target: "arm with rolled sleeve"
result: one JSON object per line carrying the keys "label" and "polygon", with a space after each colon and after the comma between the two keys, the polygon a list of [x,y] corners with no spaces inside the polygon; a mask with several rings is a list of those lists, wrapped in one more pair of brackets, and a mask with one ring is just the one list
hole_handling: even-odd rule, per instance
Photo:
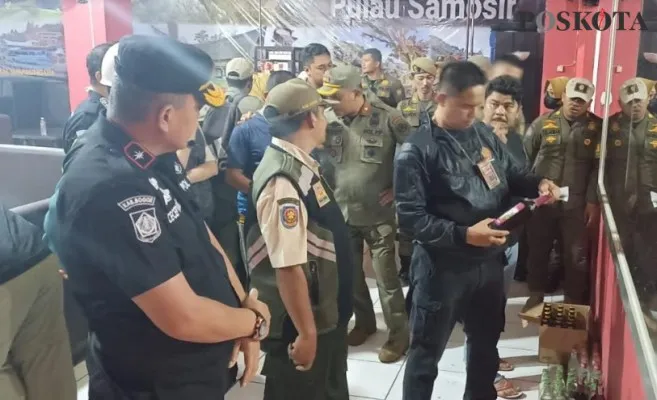
{"label": "arm with rolled sleeve", "polygon": [[166,212],[146,186],[137,183],[113,182],[96,189],[91,197],[70,217],[74,219],[71,230],[58,240],[70,259],[75,253],[87,260],[93,260],[93,267],[98,269],[145,313],[148,318],[164,333],[179,340],[201,343],[213,343],[231,340],[252,335],[255,324],[255,314],[249,310],[230,307],[216,301],[197,295],[192,289],[181,271],[180,259],[177,253],[175,240],[168,231]]}
{"label": "arm with rolled sleeve", "polygon": [[466,244],[467,226],[457,226],[454,222],[434,216],[427,211],[427,188],[430,181],[427,166],[428,161],[419,147],[410,143],[404,143],[395,161],[394,189],[397,213],[401,230],[423,244],[444,248]]}
{"label": "arm with rolled sleeve", "polygon": [[278,289],[286,309],[297,331],[302,336],[316,336],[316,329],[310,299],[307,280],[304,271],[301,266],[307,263],[307,210],[296,189],[287,178],[279,176],[271,179],[263,189],[256,203],[256,212],[261,233],[266,245],[271,265],[275,269]]}

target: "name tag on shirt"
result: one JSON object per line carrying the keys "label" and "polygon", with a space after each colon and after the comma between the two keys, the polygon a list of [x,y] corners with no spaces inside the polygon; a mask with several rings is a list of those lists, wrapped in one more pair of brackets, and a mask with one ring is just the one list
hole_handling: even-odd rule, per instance
{"label": "name tag on shirt", "polygon": [[488,159],[477,163],[477,167],[489,190],[493,190],[500,185],[501,181],[492,163],[492,159]]}
{"label": "name tag on shirt", "polygon": [[313,190],[316,198],[318,202],[320,208],[324,206],[330,202],[330,199],[323,186],[320,180],[313,185]]}

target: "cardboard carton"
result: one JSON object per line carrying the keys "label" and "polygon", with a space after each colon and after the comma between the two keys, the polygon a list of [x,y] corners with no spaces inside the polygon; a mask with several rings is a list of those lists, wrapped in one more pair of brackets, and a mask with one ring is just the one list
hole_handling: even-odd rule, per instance
{"label": "cardboard carton", "polygon": [[[587,346],[590,325],[589,320],[590,310],[590,306],[577,305],[558,303],[543,303],[519,315],[522,320],[525,327],[527,323],[539,324],[539,361],[550,364],[566,364],[572,350],[579,347]],[[550,326],[542,323],[541,318],[545,304],[549,304],[554,310],[558,306],[563,305],[566,310],[572,307],[575,311],[575,328],[563,328],[559,326]]]}

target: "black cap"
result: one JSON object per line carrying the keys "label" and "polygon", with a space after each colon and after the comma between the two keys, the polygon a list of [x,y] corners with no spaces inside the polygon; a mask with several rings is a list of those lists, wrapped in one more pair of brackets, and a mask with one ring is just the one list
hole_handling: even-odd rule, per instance
{"label": "black cap", "polygon": [[213,74],[214,64],[210,56],[200,49],[192,45],[186,44],[165,36],[128,35],[122,38],[119,43],[118,54],[115,61],[115,71],[120,80],[130,83],[143,89],[157,93],[190,94],[194,95],[202,102],[215,107],[222,105],[224,101],[224,95],[222,91],[214,86],[210,80]]}

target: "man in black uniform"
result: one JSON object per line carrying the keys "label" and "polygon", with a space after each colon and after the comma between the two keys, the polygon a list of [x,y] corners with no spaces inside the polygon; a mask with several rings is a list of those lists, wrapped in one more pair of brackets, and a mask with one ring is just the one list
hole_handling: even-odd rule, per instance
{"label": "man in black uniform", "polygon": [[100,113],[105,111],[108,93],[108,88],[100,82],[102,78],[101,73],[101,68],[103,59],[106,53],[113,43],[104,43],[93,48],[86,58],[86,65],[90,80],[90,86],[88,89],[88,98],[79,104],[67,121],[63,129],[63,144],[65,153],[68,153],[78,135],[77,133],[88,129],[95,121]]}
{"label": "man in black uniform", "polygon": [[244,353],[247,367],[243,384],[257,372],[260,339],[265,336],[269,318],[268,308],[257,299],[257,291],[246,296],[220,245],[210,233],[189,193],[190,185],[174,151],[184,148],[196,132],[200,104],[217,105],[223,96],[209,81],[213,65],[209,55],[194,47],[166,37],[126,36],[120,42],[107,118],[101,116],[85,135],[86,143],[68,163],[51,202],[45,223],[46,236],[68,273],[70,284],[89,321],[90,331],[88,366],[90,373],[89,399],[134,399],[138,398],[214,400],[222,398],[227,388],[228,366],[238,344]]}
{"label": "man in black uniform", "polygon": [[437,367],[456,322],[462,320],[470,347],[467,366],[467,379],[464,399],[481,400],[495,400],[497,396],[493,383],[498,369],[498,354],[496,346],[505,322],[503,277],[505,242],[509,232],[490,229],[489,224],[506,210],[511,196],[536,197],[539,193],[551,193],[554,200],[558,195],[558,188],[552,183],[524,173],[489,127],[475,120],[475,110],[484,100],[486,79],[479,67],[469,62],[454,62],[445,66],[439,78],[437,104],[431,131],[420,130],[405,142],[396,160],[395,177],[395,197],[400,226],[406,231],[414,233],[414,250],[412,258],[411,278],[414,289],[411,314],[411,342],[404,379],[404,400],[430,400],[437,371]]}

